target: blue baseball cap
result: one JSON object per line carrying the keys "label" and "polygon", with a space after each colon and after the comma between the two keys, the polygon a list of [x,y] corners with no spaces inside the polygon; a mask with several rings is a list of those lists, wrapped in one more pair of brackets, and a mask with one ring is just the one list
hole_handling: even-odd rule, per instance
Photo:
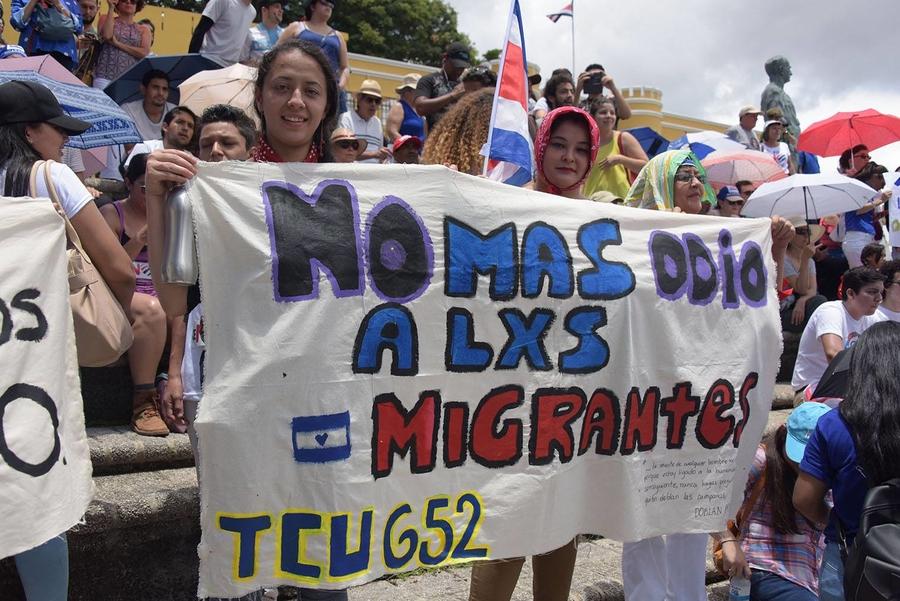
{"label": "blue baseball cap", "polygon": [[807,443],[815,428],[820,417],[831,410],[829,406],[823,403],[811,401],[803,403],[791,412],[787,420],[787,434],[785,448],[786,455],[791,460],[798,463],[802,461]]}
{"label": "blue baseball cap", "polygon": [[726,200],[744,200],[737,188],[737,187],[731,185],[727,185],[722,187],[717,194],[717,199],[721,201]]}

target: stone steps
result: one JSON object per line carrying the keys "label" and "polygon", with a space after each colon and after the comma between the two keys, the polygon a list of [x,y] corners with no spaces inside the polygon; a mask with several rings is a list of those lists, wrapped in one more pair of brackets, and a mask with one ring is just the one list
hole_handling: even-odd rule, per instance
{"label": "stone steps", "polygon": [[128,426],[87,427],[87,435],[95,477],[136,472],[144,472],[165,469],[192,467],[195,463],[187,434],[171,434],[166,437],[151,437],[136,435]]}

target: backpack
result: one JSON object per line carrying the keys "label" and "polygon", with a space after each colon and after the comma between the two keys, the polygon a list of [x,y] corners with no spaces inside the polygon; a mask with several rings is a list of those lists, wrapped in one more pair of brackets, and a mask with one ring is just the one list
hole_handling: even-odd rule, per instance
{"label": "backpack", "polygon": [[900,600],[900,477],[871,488],[865,498],[859,529],[853,544],[847,550],[844,574],[845,601],[879,601]]}
{"label": "backpack", "polygon": [[66,16],[53,7],[45,8],[41,5],[37,5],[34,10],[34,29],[43,40],[48,41],[55,41],[59,42],[70,41],[74,42],[74,36],[76,29],[76,24],[72,16]]}

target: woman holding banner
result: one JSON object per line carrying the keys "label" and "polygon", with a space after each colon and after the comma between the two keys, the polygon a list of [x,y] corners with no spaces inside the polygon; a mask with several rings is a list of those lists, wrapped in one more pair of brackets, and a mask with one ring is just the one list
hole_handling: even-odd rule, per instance
{"label": "woman holding banner", "polygon": [[[303,162],[310,163],[329,162],[330,156],[328,141],[337,115],[338,88],[327,59],[320,49],[308,42],[291,40],[278,45],[264,55],[258,67],[254,106],[260,119],[261,136],[251,152],[251,160],[258,162]],[[151,154],[147,162],[146,181],[146,198],[148,214],[148,242],[151,270],[160,302],[170,317],[183,320],[200,301],[199,288],[193,285],[191,295],[185,286],[165,283],[160,280],[162,260],[159,250],[163,248],[166,195],[171,187],[183,184],[196,175],[197,159],[187,152],[176,150],[160,150]],[[297,600],[347,601],[347,590],[318,590],[299,588]],[[183,407],[168,407],[163,412],[180,419],[184,417]],[[261,599],[262,590],[241,598],[247,601]],[[167,395],[167,401],[180,403],[181,399],[174,399]]]}
{"label": "woman holding banner", "polygon": [[[539,191],[567,198],[582,199],[583,184],[597,155],[599,134],[596,124],[587,112],[572,105],[551,110],[542,121],[535,140],[535,157],[537,172],[535,188]],[[533,599],[541,601],[568,601],[577,550],[576,541],[572,540],[561,547],[547,553],[532,557],[533,575]],[[470,587],[469,601],[508,601],[512,597],[525,557],[479,563],[473,566]]]}
{"label": "woman holding banner", "polygon": [[[707,601],[705,569],[708,540],[706,533],[675,533],[623,544],[622,558],[623,586],[627,601],[643,601],[649,599],[672,601]],[[650,159],[638,175],[625,198],[626,205],[634,207],[691,214],[702,214],[704,204],[715,204],[715,197],[706,180],[706,173],[699,159],[690,150],[674,150],[662,153]],[[784,256],[787,245],[794,236],[794,228],[790,223],[777,216],[772,218],[773,256],[777,265],[776,282],[782,282]]]}
{"label": "woman holding banner", "polygon": [[[61,163],[61,151],[69,136],[83,133],[91,124],[66,115],[49,89],[37,83],[12,81],[0,86],[0,196],[58,197],[57,210],[65,213],[83,243],[85,250],[127,314],[134,288],[134,274],[129,259],[109,229],[92,201],[93,197],[70,168]],[[15,556],[15,561],[28,601],[66,601],[68,594],[68,551],[65,531]],[[49,161],[46,165],[50,178],[45,178],[42,169],[35,174],[35,188],[31,189],[30,180],[36,161]],[[47,186],[52,181],[52,192]]]}

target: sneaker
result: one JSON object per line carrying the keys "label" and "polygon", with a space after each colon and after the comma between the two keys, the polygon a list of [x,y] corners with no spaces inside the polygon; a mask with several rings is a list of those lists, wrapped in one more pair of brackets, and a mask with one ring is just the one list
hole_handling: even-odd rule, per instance
{"label": "sneaker", "polygon": [[132,430],[138,434],[146,436],[159,436],[163,437],[169,435],[169,429],[160,416],[155,399],[155,394],[133,409],[133,413],[131,423]]}

